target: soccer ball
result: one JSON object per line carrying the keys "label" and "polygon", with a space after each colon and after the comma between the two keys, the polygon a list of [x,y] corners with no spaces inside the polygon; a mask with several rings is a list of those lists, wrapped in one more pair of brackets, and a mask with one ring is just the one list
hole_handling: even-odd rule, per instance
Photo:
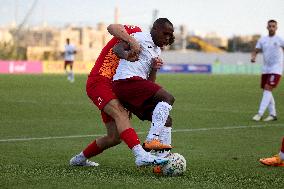
{"label": "soccer ball", "polygon": [[162,166],[162,170],[163,175],[168,176],[178,176],[183,174],[186,170],[186,161],[184,157],[181,154],[177,153],[171,153],[167,158],[169,159],[168,163]]}

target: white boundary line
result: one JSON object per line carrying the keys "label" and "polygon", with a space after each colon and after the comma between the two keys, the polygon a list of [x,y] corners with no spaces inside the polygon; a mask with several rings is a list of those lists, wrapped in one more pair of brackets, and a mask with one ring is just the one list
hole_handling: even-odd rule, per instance
{"label": "white boundary line", "polygon": [[[260,125],[242,126],[230,126],[222,127],[206,128],[188,129],[178,129],[172,130],[173,133],[186,132],[195,132],[202,131],[221,130],[227,130],[238,129],[257,128],[261,128],[268,127],[266,128],[273,127],[280,127],[284,126],[284,124],[274,124],[268,125],[270,124],[266,124],[264,125]],[[105,135],[103,134],[96,134],[92,135],[77,135],[63,136],[45,137],[26,138],[18,138],[4,139],[0,139],[0,142],[12,142],[23,141],[42,140],[63,139],[74,138],[78,138],[95,137]],[[146,134],[146,132],[138,132],[138,134]]]}

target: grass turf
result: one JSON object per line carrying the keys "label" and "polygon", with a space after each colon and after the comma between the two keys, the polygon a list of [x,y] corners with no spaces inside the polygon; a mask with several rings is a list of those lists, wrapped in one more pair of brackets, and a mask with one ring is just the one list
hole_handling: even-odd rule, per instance
{"label": "grass turf", "polygon": [[[70,84],[63,75],[0,75],[0,188],[138,188],[265,188],[280,188],[284,186],[283,178],[284,168],[266,167],[257,162],[259,158],[275,154],[279,151],[281,140],[284,134],[284,109],[283,86],[282,82],[274,92],[279,117],[278,121],[270,123],[256,122],[251,121],[251,117],[256,113],[262,94],[259,88],[259,76],[229,75],[176,75],[158,75],[158,83],[174,95],[176,99],[172,113],[174,130],[172,140],[175,147],[173,151],[181,154],[186,158],[188,167],[183,177],[167,177],[157,176],[151,173],[151,168],[139,169],[135,167],[133,155],[124,143],[115,147],[92,159],[100,163],[99,167],[94,168],[76,167],[70,167],[68,163],[70,158],[81,150],[96,137],[86,135],[100,135],[106,133],[100,119],[100,113],[89,100],[85,93],[85,87],[86,75],[77,75],[75,83]],[[149,127],[149,123],[140,121],[134,118],[132,122],[142,141],[145,137]],[[15,140],[14,139],[33,138],[33,140]],[[79,136],[83,137],[67,138],[64,136]],[[46,137],[60,137],[64,138],[43,138]]]}

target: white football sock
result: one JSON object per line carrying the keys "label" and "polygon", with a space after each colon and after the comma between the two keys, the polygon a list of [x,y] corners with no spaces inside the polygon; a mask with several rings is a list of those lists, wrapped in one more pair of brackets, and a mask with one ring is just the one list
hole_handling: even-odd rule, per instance
{"label": "white football sock", "polygon": [[74,80],[74,73],[71,69],[70,74],[71,80]]}
{"label": "white football sock", "polygon": [[[171,135],[172,127],[166,127],[164,126],[161,131],[160,133],[159,140],[160,140],[162,144],[171,145]],[[163,151],[159,151],[155,154],[159,157],[163,157],[163,158],[169,155],[170,151],[171,150],[165,150]]]}
{"label": "white football sock", "polygon": [[80,158],[82,158],[82,161],[86,161],[87,159],[82,151],[79,155],[80,155]]}
{"label": "white football sock", "polygon": [[169,104],[165,102],[159,102],[156,106],[153,112],[152,119],[151,127],[147,137],[146,140],[147,141],[153,140],[154,139],[158,139],[161,129],[163,128],[169,115],[169,113],[172,108],[173,107]]}
{"label": "white football sock", "polygon": [[160,133],[159,140],[160,140],[162,144],[171,145],[171,133],[172,127],[166,127],[164,126],[161,131]]}
{"label": "white football sock", "polygon": [[67,79],[70,80],[71,80],[71,72],[67,72]]}
{"label": "white football sock", "polygon": [[135,157],[140,156],[145,154],[146,152],[142,147],[140,144],[137,145],[132,148],[132,151]]}
{"label": "white football sock", "polygon": [[275,101],[273,96],[272,94],[271,100],[268,106],[270,116],[271,115],[276,116],[276,114]]}
{"label": "white football sock", "polygon": [[284,160],[284,152],[280,151],[279,154],[281,160]]}
{"label": "white football sock", "polygon": [[272,92],[267,90],[264,90],[263,93],[263,95],[261,103],[259,109],[258,113],[261,117],[263,115],[271,100],[272,96]]}

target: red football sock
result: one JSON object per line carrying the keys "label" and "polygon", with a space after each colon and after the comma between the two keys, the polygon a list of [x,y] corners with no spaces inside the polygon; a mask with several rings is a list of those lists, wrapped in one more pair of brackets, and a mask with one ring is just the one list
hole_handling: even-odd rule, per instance
{"label": "red football sock", "polygon": [[94,141],[86,147],[83,151],[83,153],[86,158],[90,158],[99,154],[103,152],[103,150],[98,147],[96,143],[96,140]]}
{"label": "red football sock", "polygon": [[120,138],[127,144],[130,149],[131,149],[135,146],[139,144],[140,144],[140,142],[138,137],[134,129],[133,128],[129,128],[125,130],[120,134]]}
{"label": "red football sock", "polygon": [[281,152],[284,153],[284,136],[282,140]]}

